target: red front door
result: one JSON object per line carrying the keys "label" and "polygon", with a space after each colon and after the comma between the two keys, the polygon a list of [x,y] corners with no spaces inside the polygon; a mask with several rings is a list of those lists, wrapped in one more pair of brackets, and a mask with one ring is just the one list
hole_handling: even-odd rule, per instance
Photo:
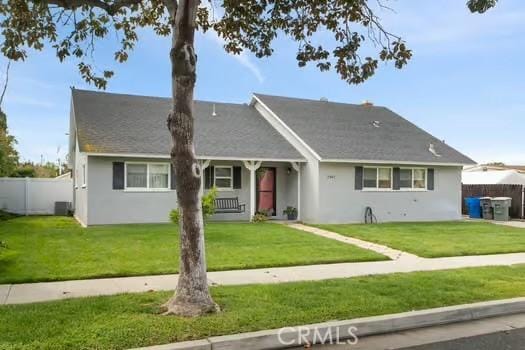
{"label": "red front door", "polygon": [[276,214],[276,168],[258,168],[256,175],[256,190],[257,198],[256,197],[257,206],[256,207],[257,211],[265,211],[268,215],[275,216]]}

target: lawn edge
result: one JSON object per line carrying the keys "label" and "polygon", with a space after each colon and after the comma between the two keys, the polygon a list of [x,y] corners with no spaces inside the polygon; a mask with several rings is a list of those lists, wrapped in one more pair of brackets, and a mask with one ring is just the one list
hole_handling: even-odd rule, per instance
{"label": "lawn edge", "polygon": [[193,350],[250,349],[254,350],[263,349],[280,349],[286,347],[307,345],[300,337],[304,335],[307,339],[309,344],[315,344],[315,338],[323,339],[326,334],[330,334],[329,340],[335,341],[355,338],[396,332],[482,319],[486,318],[516,314],[525,312],[525,297],[489,301],[443,307],[392,314],[312,324],[228,335],[208,337],[204,339],[136,348],[131,350]]}

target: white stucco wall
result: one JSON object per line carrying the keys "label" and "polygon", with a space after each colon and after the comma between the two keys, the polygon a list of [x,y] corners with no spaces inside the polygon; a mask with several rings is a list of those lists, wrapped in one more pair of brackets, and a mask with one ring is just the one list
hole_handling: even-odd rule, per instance
{"label": "white stucco wall", "polygon": [[365,210],[367,206],[371,207],[379,222],[402,221],[423,221],[456,220],[461,219],[461,167],[431,167],[435,169],[435,189],[431,191],[378,191],[374,192],[354,190],[355,168],[352,164],[336,163],[321,163],[319,177],[319,216],[310,222],[329,223],[340,223],[363,222]]}
{"label": "white stucco wall", "polygon": [[[138,159],[89,156],[88,165],[88,183],[87,187],[88,195],[88,225],[132,223],[156,223],[169,222],[169,212],[177,206],[176,194],[175,190],[170,190],[151,192],[124,190],[115,190],[112,188],[113,178],[113,162],[138,161],[153,161],[146,159]],[[153,160],[156,162],[161,162],[161,160]]]}
{"label": "white stucco wall", "polygon": [[300,219],[305,222],[319,222],[319,211],[318,213],[319,205],[319,162],[316,160],[311,160],[307,163],[301,164],[301,210]]}
{"label": "white stucco wall", "polygon": [[[78,142],[73,152],[74,156],[73,162],[75,165],[72,170],[73,180],[73,195],[74,217],[83,225],[87,225],[88,219],[88,193],[87,189],[89,180],[89,173],[88,158],[85,153],[79,152]],[[84,164],[86,167],[86,186],[84,186],[82,176],[82,168]]]}
{"label": "white stucco wall", "polygon": [[[168,160],[88,156],[88,183],[86,188],[79,187],[76,191],[77,195],[77,210],[80,219],[86,214],[88,218],[84,221],[87,225],[133,223],[154,223],[169,222],[169,212],[177,206],[176,191],[172,190],[150,192],[138,191],[112,190],[113,162],[140,161],[168,162]],[[273,218],[284,219],[282,212],[288,205],[297,207],[297,174],[293,169],[288,174],[289,163],[265,162],[262,167],[276,167],[276,197],[277,215]],[[213,160],[209,166],[225,165],[230,166],[240,166],[242,170],[242,188],[218,192],[218,197],[238,197],[239,203],[247,205],[244,213],[218,214],[212,216],[209,220],[218,221],[249,221],[250,205],[250,176],[249,172],[240,161],[225,161]],[[84,199],[88,202],[87,209],[83,207]]]}

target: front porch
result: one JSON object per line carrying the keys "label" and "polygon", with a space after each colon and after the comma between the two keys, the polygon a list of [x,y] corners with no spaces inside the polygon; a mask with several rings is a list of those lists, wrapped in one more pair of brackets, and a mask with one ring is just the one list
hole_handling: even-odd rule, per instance
{"label": "front porch", "polygon": [[238,198],[238,203],[246,208],[241,212],[225,212],[217,213],[211,217],[211,221],[250,221],[254,214],[259,211],[267,211],[271,220],[284,220],[288,217],[282,212],[289,206],[296,208],[298,213],[297,220],[300,220],[301,210],[301,163],[296,161],[258,160],[238,160],[204,159],[200,160],[203,194],[215,186],[218,192],[217,198]]}

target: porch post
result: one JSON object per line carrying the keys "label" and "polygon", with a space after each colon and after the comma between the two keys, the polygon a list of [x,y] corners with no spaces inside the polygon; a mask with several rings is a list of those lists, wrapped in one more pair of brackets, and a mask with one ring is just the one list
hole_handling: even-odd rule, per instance
{"label": "porch post", "polygon": [[209,159],[205,160],[200,160],[198,161],[200,169],[201,182],[200,187],[200,193],[202,197],[204,193],[204,177],[205,169],[209,167],[210,161]]}
{"label": "porch post", "polygon": [[255,171],[261,166],[262,162],[261,161],[255,162],[257,161],[243,161],[244,166],[250,171],[250,222],[255,214],[256,199],[255,186]]}
{"label": "porch post", "polygon": [[293,168],[297,173],[297,220],[300,221],[301,215],[301,170],[300,163],[298,162],[291,162],[291,164]]}

